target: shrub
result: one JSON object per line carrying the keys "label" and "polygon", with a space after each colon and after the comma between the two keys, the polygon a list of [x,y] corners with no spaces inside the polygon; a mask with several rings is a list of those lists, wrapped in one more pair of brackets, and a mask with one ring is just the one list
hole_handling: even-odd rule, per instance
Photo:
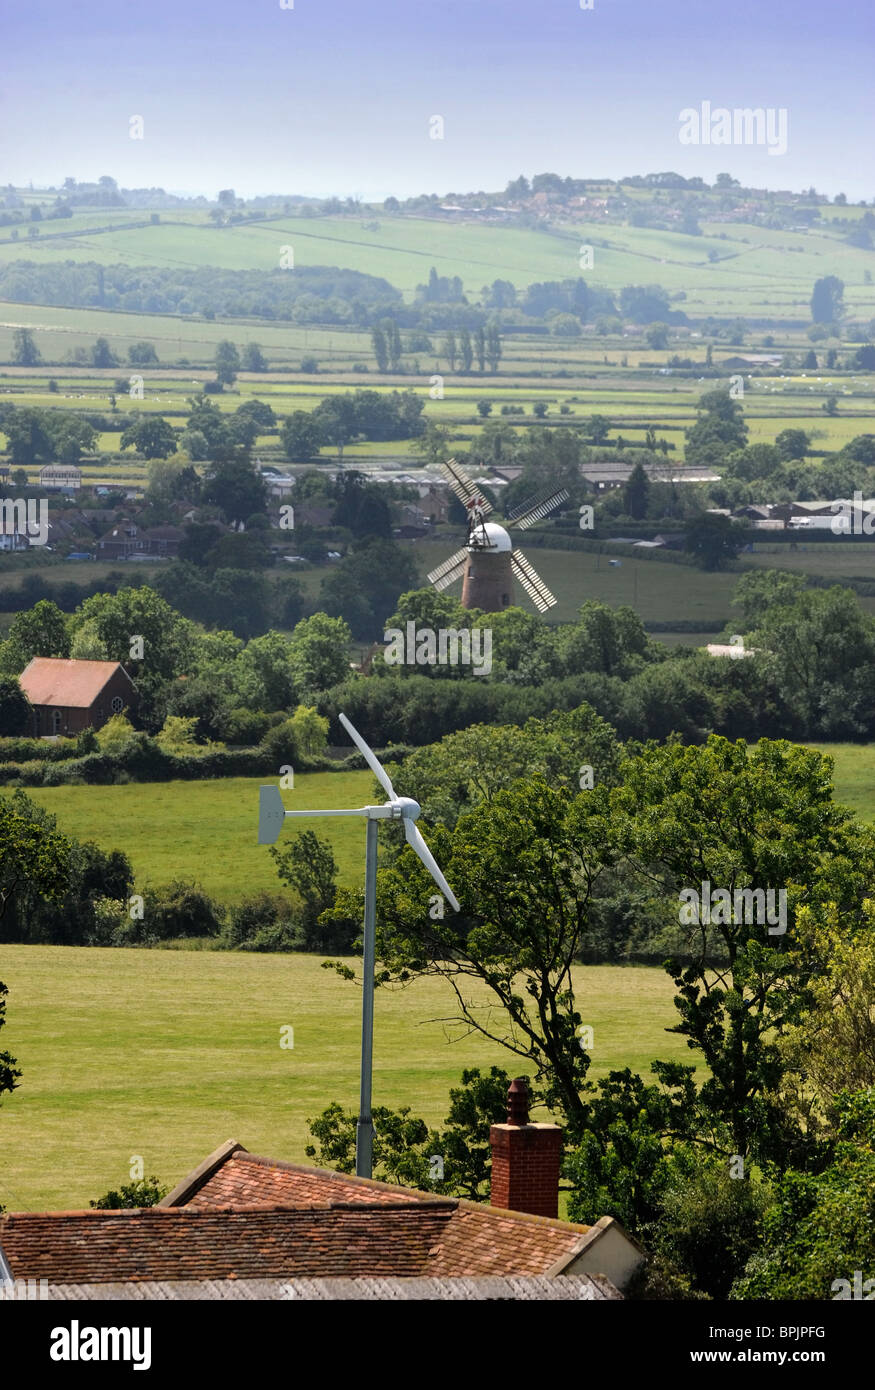
{"label": "shrub", "polygon": [[110,718],[98,732],[96,737],[99,748],[103,751],[109,753],[116,752],[125,746],[135,733],[133,726],[125,714],[121,713]]}
{"label": "shrub", "polygon": [[[221,732],[224,739],[230,744],[251,747],[261,743],[271,725],[270,716],[261,711],[251,711],[240,706],[231,710],[223,722]],[[284,716],[280,715],[280,723]]]}
{"label": "shrub", "polygon": [[174,879],[170,884],[157,888],[148,888],[144,893],[144,916],[140,924],[148,935],[158,940],[192,937],[214,937],[219,935],[223,927],[224,910],[198,885]]}
{"label": "shrub", "polygon": [[694,1288],[720,1300],[726,1299],[735,1280],[741,1275],[760,1242],[763,1217],[771,1195],[768,1187],[756,1173],[744,1178],[732,1178],[725,1158],[691,1158],[681,1158],[663,1199],[656,1240],[660,1252],[669,1262],[688,1276]]}
{"label": "shrub", "polygon": [[291,907],[283,896],[262,891],[244,899],[232,909],[222,934],[222,945],[228,949],[247,950],[274,949],[293,949],[292,946],[278,947],[262,946],[255,943],[260,939],[275,940],[277,929],[294,929]]}
{"label": "shrub", "polygon": [[296,727],[292,719],[288,719],[270,729],[262,740],[260,748],[276,772],[282,766],[299,766],[299,747]]}
{"label": "shrub", "polygon": [[117,1190],[111,1190],[95,1201],[90,1201],[89,1206],[95,1209],[112,1210],[145,1208],[157,1205],[170,1189],[161,1184],[157,1177],[153,1176],[123,1185]]}

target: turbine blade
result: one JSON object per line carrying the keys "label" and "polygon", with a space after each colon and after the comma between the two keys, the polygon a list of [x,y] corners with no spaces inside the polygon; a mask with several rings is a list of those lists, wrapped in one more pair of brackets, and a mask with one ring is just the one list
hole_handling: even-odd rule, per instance
{"label": "turbine blade", "polygon": [[339,720],[364,758],[369,767],[392,801],[397,801],[397,796],[388,775],[372,751],[358,732],[343,713],[339,713]]}
{"label": "turbine blade", "polygon": [[511,561],[512,567],[517,578],[525,589],[540,612],[545,611],[556,604],[558,601],[521,551],[517,549],[512,552]]}
{"label": "turbine blade", "polygon": [[492,510],[491,505],[467,473],[454,459],[441,462],[440,466],[448,480],[450,487],[465,507],[476,501],[480,507],[483,516],[488,515]]}
{"label": "turbine blade", "polygon": [[275,785],[260,787],[259,807],[258,844],[272,844],[276,842],[282,829],[285,817],[285,810],[279,790]]}
{"label": "turbine blade", "polygon": [[428,582],[432,583],[439,591],[447,587],[455,580],[460,577],[468,558],[468,550],[461,549],[427,575]]}
{"label": "turbine blade", "polygon": [[407,841],[429,872],[444,896],[456,912],[460,912],[460,904],[453,893],[414,821],[405,816],[404,825]]}
{"label": "turbine blade", "polygon": [[570,500],[569,494],[565,488],[535,499],[512,512],[508,519],[508,525],[523,530],[528,529],[538,521],[542,519],[561,504]]}

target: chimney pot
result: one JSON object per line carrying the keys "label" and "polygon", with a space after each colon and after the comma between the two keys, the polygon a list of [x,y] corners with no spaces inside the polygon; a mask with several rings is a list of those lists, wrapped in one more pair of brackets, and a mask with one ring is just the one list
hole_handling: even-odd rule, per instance
{"label": "chimney pot", "polygon": [[526,1078],[514,1078],[509,1086],[507,1100],[507,1124],[518,1126],[526,1126],[529,1122],[529,1100]]}

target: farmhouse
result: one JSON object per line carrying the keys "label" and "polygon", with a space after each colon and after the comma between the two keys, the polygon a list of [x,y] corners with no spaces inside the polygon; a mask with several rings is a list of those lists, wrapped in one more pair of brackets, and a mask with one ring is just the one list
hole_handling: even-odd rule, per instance
{"label": "farmhouse", "polygon": [[569,1296],[592,1299],[616,1298],[644,1260],[640,1248],[613,1218],[603,1218],[591,1227],[557,1220],[561,1131],[556,1125],[528,1123],[526,1092],[512,1083],[508,1123],[492,1126],[493,1171],[491,1205],[483,1204],[253,1155],[236,1141],[228,1141],[206,1159],[154,1208],[7,1214],[0,1218],[0,1266],[11,1280],[45,1280],[56,1297],[72,1297],[71,1288],[94,1287],[95,1296],[128,1297],[151,1289],[186,1284],[193,1296],[223,1297],[223,1282],[292,1280],[303,1290],[295,1296],[315,1297],[304,1288],[313,1281],[360,1280],[441,1282],[524,1279],[550,1283],[558,1278],[581,1290]]}
{"label": "farmhouse", "polygon": [[87,728],[100,728],[113,715],[136,705],[137,695],[132,680],[118,662],[35,657],[20,675],[19,682],[34,709],[34,736],[73,735]]}

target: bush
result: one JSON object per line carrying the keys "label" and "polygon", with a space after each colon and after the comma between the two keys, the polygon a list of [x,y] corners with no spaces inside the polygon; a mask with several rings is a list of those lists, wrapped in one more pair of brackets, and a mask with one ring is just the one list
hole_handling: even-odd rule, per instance
{"label": "bush", "polygon": [[735,1280],[741,1275],[760,1242],[763,1217],[771,1195],[765,1183],[755,1174],[737,1179],[731,1178],[726,1158],[681,1158],[663,1199],[656,1235],[657,1248],[669,1262],[689,1277],[693,1287],[718,1300],[725,1300]]}
{"label": "bush", "polygon": [[54,744],[40,739],[22,738],[0,738],[0,760],[18,763],[37,760],[59,761],[77,756],[79,749],[79,739],[62,739]]}
{"label": "bush", "polygon": [[281,766],[300,767],[299,756],[300,752],[295,724],[291,718],[286,719],[269,730],[260,744],[260,749],[276,774]]}
{"label": "bush", "polygon": [[[238,707],[231,710],[223,722],[221,730],[222,736],[229,744],[250,747],[261,743],[270,727],[270,716],[262,711],[252,711],[242,707]],[[280,716],[280,723],[284,716]]]}
{"label": "bush", "polygon": [[149,888],[144,893],[144,916],[139,925],[150,936],[160,941],[188,937],[214,937],[219,935],[223,927],[224,908],[218,904],[198,885],[176,880],[158,889]]}
{"label": "bush", "polygon": [[117,1190],[111,1190],[95,1201],[90,1201],[89,1206],[95,1209],[112,1210],[148,1208],[157,1205],[167,1193],[169,1189],[160,1183],[158,1177],[152,1176],[122,1186]]}
{"label": "bush", "polygon": [[288,902],[283,896],[263,891],[244,899],[232,909],[222,935],[222,948],[238,950],[294,950],[295,924],[292,919],[292,910]]}

